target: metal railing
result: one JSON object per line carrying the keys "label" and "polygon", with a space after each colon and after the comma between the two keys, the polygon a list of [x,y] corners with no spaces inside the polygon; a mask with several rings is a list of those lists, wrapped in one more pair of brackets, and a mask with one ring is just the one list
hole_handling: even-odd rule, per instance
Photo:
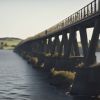
{"label": "metal railing", "polygon": [[95,13],[99,12],[100,3],[99,5],[100,1],[100,0],[95,0],[93,1],[78,11],[73,14],[67,18],[63,20],[57,24],[53,26],[46,30],[47,32],[47,34],[52,33],[65,27],[75,23],[84,19],[95,14]]}

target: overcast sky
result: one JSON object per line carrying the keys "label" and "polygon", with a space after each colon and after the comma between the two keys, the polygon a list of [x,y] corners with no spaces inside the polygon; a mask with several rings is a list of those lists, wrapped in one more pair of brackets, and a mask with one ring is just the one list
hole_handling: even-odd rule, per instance
{"label": "overcast sky", "polygon": [[91,2],[93,0],[0,0],[0,37],[14,37],[23,38],[23,39],[28,37],[33,36],[38,33],[54,25],[63,19],[64,19],[78,10],[83,7],[87,4]]}

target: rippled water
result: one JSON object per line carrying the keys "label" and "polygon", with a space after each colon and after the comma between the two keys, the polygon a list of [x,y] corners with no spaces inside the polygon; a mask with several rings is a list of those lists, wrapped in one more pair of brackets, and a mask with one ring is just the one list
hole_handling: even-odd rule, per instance
{"label": "rippled water", "polygon": [[[0,50],[0,100],[91,100],[89,99],[84,99],[83,97],[80,99],[76,97],[72,97],[66,96],[59,91],[54,87],[50,85],[48,85],[50,84],[44,81],[46,81],[46,77],[41,73],[38,72],[34,69],[33,69],[31,65],[30,65],[24,60],[16,54],[11,51]],[[99,57],[98,59],[100,60]]]}
{"label": "rippled water", "polygon": [[45,82],[46,77],[41,75],[43,74],[41,73],[40,73],[33,69],[31,65],[27,64],[27,62],[25,61],[20,57],[16,54],[11,51],[8,51],[0,50],[0,100],[65,100],[66,98],[66,96],[65,96],[55,89],[56,88],[49,85],[49,84]]}

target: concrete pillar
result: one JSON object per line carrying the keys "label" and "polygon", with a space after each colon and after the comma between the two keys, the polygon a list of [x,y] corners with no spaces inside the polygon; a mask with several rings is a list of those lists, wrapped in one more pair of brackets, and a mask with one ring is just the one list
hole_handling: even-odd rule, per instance
{"label": "concrete pillar", "polygon": [[51,52],[52,57],[55,53],[56,40],[56,38],[55,36],[53,41],[52,39],[51,51]]}
{"label": "concrete pillar", "polygon": [[[87,55],[84,68],[80,68],[82,69],[78,71],[75,78],[71,92],[73,95],[78,95],[93,96],[98,96],[100,93],[100,82],[99,78],[100,74],[100,64],[94,64],[95,62],[95,53],[97,45],[100,32],[100,18],[97,18],[95,24],[93,33],[92,38],[90,44],[89,50]],[[93,64],[95,65],[92,65]],[[92,67],[89,67],[90,66]]]}
{"label": "concrete pillar", "polygon": [[31,49],[32,55],[34,53],[35,43],[36,42],[32,41],[31,45]]}
{"label": "concrete pillar", "polygon": [[65,56],[66,56],[68,47],[68,40],[67,33],[62,33],[62,39],[60,43],[59,54],[60,57],[63,53],[64,55]]}
{"label": "concrete pillar", "polygon": [[34,42],[36,43],[34,44],[35,46],[34,50],[37,54],[39,51],[39,41],[38,40]]}
{"label": "concrete pillar", "polygon": [[100,13],[100,0],[98,0],[98,10]]}
{"label": "concrete pillar", "polygon": [[78,44],[77,40],[77,36],[75,35],[77,35],[75,31],[74,33],[73,36],[74,34],[73,41],[73,47],[75,55],[76,56],[80,56]]}
{"label": "concrete pillar", "polygon": [[59,34],[57,37],[56,35],[55,42],[55,53],[58,57],[59,54],[60,46],[61,41],[60,43]]}
{"label": "concrete pillar", "polygon": [[63,47],[64,51],[64,56],[66,57],[67,56],[68,44],[68,37],[66,33],[63,35],[63,41],[64,49]]}
{"label": "concrete pillar", "polygon": [[48,48],[47,39],[44,39],[43,42],[43,48],[44,54],[48,53]]}
{"label": "concrete pillar", "polygon": [[76,36],[75,30],[72,28],[70,31],[69,39],[68,44],[68,45],[67,49],[68,47],[66,55],[67,57],[72,56],[78,56],[79,54],[78,46]]}
{"label": "concrete pillar", "polygon": [[86,62],[85,63],[87,66],[92,64],[96,62],[96,58],[95,54],[98,41],[100,32],[100,18],[98,17],[95,23],[94,29],[92,37],[89,48],[88,54],[86,58]]}
{"label": "concrete pillar", "polygon": [[63,46],[64,36],[62,34],[62,39],[60,43],[59,48],[58,55],[61,56],[62,56]]}
{"label": "concrete pillar", "polygon": [[75,56],[74,46],[73,43],[71,45],[70,56]]}
{"label": "concrete pillar", "polygon": [[86,29],[84,26],[80,26],[79,32],[80,30],[80,36],[82,45],[83,53],[84,57],[86,57],[88,50],[88,42]]}
{"label": "concrete pillar", "polygon": [[32,41],[31,44],[30,42],[28,46],[30,46],[33,53],[43,53],[45,49],[44,47],[45,43],[44,40],[39,40],[35,41]]}
{"label": "concrete pillar", "polygon": [[52,41],[51,37],[48,38],[48,39],[48,53],[52,54],[51,53]]}
{"label": "concrete pillar", "polygon": [[40,47],[40,53],[45,53],[45,47],[46,43],[45,45],[46,41],[44,39],[42,41],[41,39],[39,43]]}
{"label": "concrete pillar", "polygon": [[32,51],[33,53],[37,51],[37,44],[35,40],[32,44]]}
{"label": "concrete pillar", "polygon": [[31,53],[32,53],[32,42],[28,42],[26,43],[25,43],[23,47],[26,52]]}

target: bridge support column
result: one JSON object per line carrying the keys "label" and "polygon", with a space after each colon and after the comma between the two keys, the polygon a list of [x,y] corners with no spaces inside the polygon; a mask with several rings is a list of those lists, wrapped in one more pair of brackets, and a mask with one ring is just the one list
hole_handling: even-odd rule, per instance
{"label": "bridge support column", "polygon": [[60,47],[60,43],[59,36],[58,34],[55,38],[55,45],[54,43],[55,47],[54,53],[55,51],[54,55],[58,56]]}
{"label": "bridge support column", "polygon": [[27,52],[28,54],[32,54],[32,42],[29,42],[23,46],[23,51]]}
{"label": "bridge support column", "polygon": [[98,9],[100,13],[100,0],[98,0]]}
{"label": "bridge support column", "polygon": [[68,59],[72,50],[71,49],[72,44],[73,34],[70,33],[68,43],[68,48],[67,49],[66,56]]}
{"label": "bridge support column", "polygon": [[[65,55],[67,51],[66,49],[67,49],[68,40],[67,35],[65,32],[62,36],[62,39],[60,43],[59,48],[58,55],[61,56],[64,54]],[[60,40],[59,39],[59,41],[60,41]]]}
{"label": "bridge support column", "polygon": [[[62,50],[63,50],[63,42],[62,42],[63,40],[62,39],[59,46],[58,56],[62,56]],[[63,38],[62,38],[63,39]]]}
{"label": "bridge support column", "polygon": [[96,49],[98,42],[100,31],[100,18],[98,18],[95,23],[95,25],[92,37],[90,44],[89,51],[88,52],[88,56],[87,54],[85,65],[88,66],[95,63],[96,61],[96,56],[95,55]]}
{"label": "bridge support column", "polygon": [[67,57],[68,43],[68,38],[67,33],[64,33],[62,37],[62,41],[64,52],[64,57]]}
{"label": "bridge support column", "polygon": [[35,42],[32,42],[31,45],[31,50],[32,56],[35,50],[34,47],[35,49]]}
{"label": "bridge support column", "polygon": [[35,50],[35,53],[40,53],[41,52],[40,47],[40,40],[37,40],[34,45],[35,45],[35,49],[34,47]]}
{"label": "bridge support column", "polygon": [[97,18],[94,29],[92,37],[90,44],[89,50],[87,55],[86,58],[85,64],[83,68],[77,72],[74,82],[71,93],[74,94],[80,95],[91,96],[95,96],[100,95],[100,79],[99,81],[100,73],[100,64],[94,64],[95,62],[95,53],[98,41],[98,40],[100,33],[100,18]]}
{"label": "bridge support column", "polygon": [[42,40],[42,46],[40,42],[40,44],[42,49],[42,53],[44,54],[48,53],[48,48],[47,39],[43,39],[45,40]]}
{"label": "bridge support column", "polygon": [[36,53],[37,51],[38,45],[37,47],[37,42],[35,40],[33,44],[32,43],[33,47],[32,46],[33,50],[33,53]]}
{"label": "bridge support column", "polygon": [[51,52],[52,42],[52,38],[50,36],[48,39],[48,52],[51,56]]}
{"label": "bridge support column", "polygon": [[84,57],[86,57],[88,50],[88,42],[86,29],[84,26],[80,26],[80,30],[79,28],[81,40],[83,52]]}
{"label": "bridge support column", "polygon": [[44,53],[45,49],[45,41],[44,40],[40,40],[40,45],[39,43],[40,47],[40,53]]}
{"label": "bridge support column", "polygon": [[65,34],[62,34],[62,39],[60,43],[59,53],[59,57],[60,56],[64,55],[66,58],[66,55],[68,47],[68,40],[67,33],[63,33]]}
{"label": "bridge support column", "polygon": [[74,32],[73,43],[74,48],[75,56],[80,56],[78,44],[76,36],[76,32]]}
{"label": "bridge support column", "polygon": [[54,56],[55,52],[56,43],[57,37],[54,37],[54,40],[52,40],[51,53],[52,56]]}
{"label": "bridge support column", "polygon": [[66,54],[67,57],[72,56],[79,56],[80,55],[79,52],[78,43],[77,42],[75,29],[74,31],[73,27],[70,31],[69,39],[68,44],[68,48]]}

